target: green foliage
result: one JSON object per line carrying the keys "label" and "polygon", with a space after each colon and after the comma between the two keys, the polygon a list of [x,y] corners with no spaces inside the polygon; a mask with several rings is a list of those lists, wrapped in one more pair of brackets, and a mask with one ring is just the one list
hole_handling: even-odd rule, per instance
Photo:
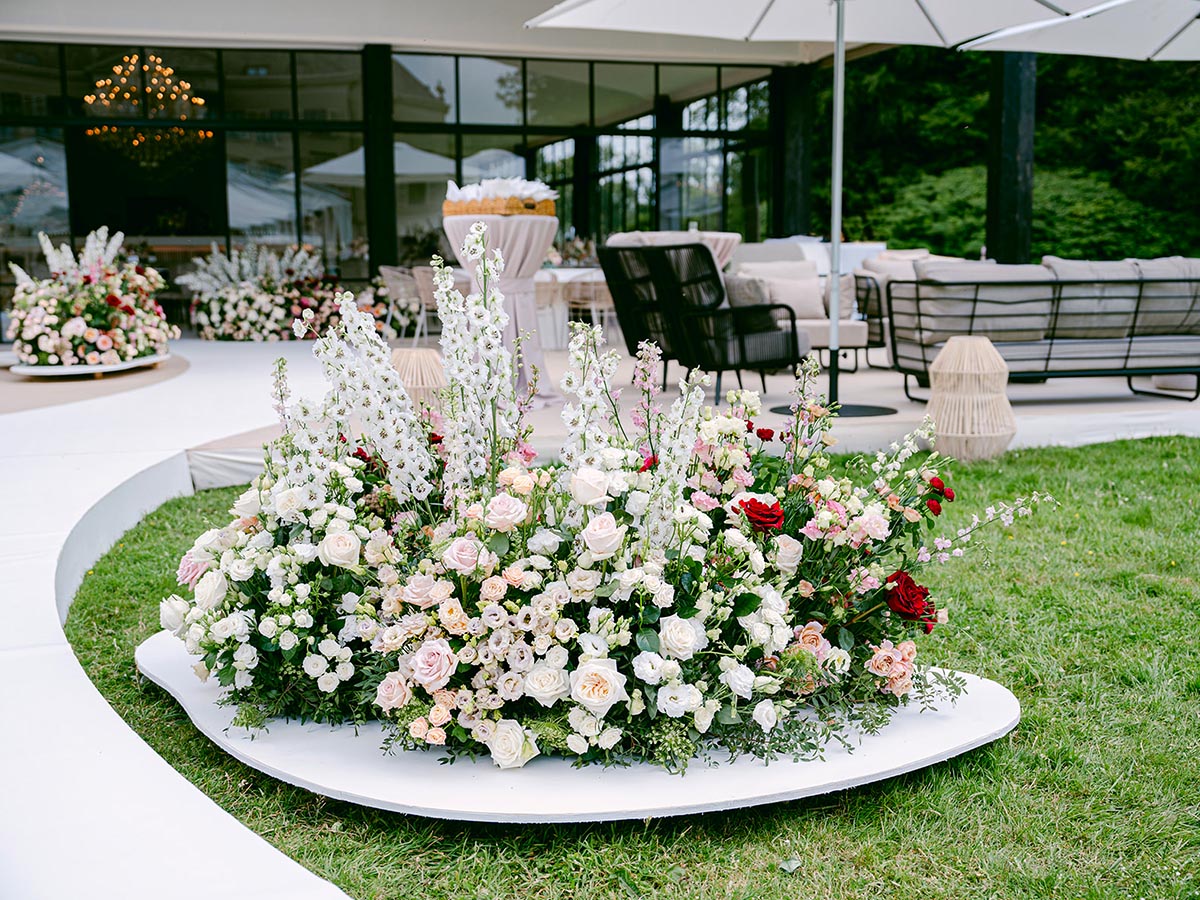
{"label": "green foliage", "polygon": [[[1184,228],[1179,216],[1143,206],[1110,185],[1101,175],[1080,170],[1039,170],[1035,178],[1032,260],[1051,254],[1069,258],[1120,259],[1128,256],[1153,257],[1185,252],[1180,236]],[[874,212],[870,221],[874,233],[896,247],[928,246],[936,253],[977,259],[985,240],[986,198],[986,171],[982,165],[950,170],[938,175],[921,175],[897,191],[894,202]]]}

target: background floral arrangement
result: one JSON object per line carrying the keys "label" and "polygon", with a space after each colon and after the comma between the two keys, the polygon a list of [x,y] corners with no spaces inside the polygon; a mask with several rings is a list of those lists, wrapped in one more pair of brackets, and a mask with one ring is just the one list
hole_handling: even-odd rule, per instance
{"label": "background floral arrangement", "polygon": [[[925,542],[922,533],[955,497],[938,454],[919,455],[918,440],[933,438],[927,425],[886,452],[841,470],[828,456],[835,413],[815,394],[816,361],[799,371],[791,417],[780,433],[754,425],[760,402],[753,392],[731,391],[725,409],[704,409],[704,376],[694,372],[667,410],[656,399],[659,349],[643,343],[636,361],[637,408],[624,424],[611,384],[619,359],[597,327],[575,324],[563,388],[568,435],[557,464],[534,468],[524,417],[528,401],[512,390],[513,360],[501,337],[507,318],[495,284],[504,260],[485,251],[485,229],[478,223],[465,241],[464,254],[477,261],[481,293],[463,297],[435,258],[447,384],[441,416],[413,406],[368,316],[343,297],[341,323],[314,341],[331,390],[322,401],[291,401],[281,362],[275,392],[285,433],[267,447],[265,472],[236,503],[231,524],[204,533],[182,559],[178,575],[191,594],[162,601],[162,625],[185,641],[201,678],[218,678],[242,725],[257,726],[279,714],[335,722],[384,718],[395,746],[489,755],[502,768],[518,767],[542,752],[607,763],[644,759],[678,771],[708,751],[808,758],[853,729],[876,731],[902,703],[931,704],[962,689],[958,676],[919,664],[916,640],[946,618],[944,610],[913,577],[922,567],[960,556],[978,528],[1027,515],[1043,495],[998,506],[957,534]],[[312,328],[312,315],[295,324],[297,333]]]}
{"label": "background floral arrangement", "polygon": [[[269,249],[251,245],[226,255],[213,243],[209,256],[193,258],[194,271],[178,277],[178,282],[194,292],[191,314],[193,324],[202,338],[212,340],[263,341],[271,342],[295,338],[291,323],[308,310],[317,329],[335,326],[339,318],[337,282],[325,274],[321,252],[310,247],[291,247],[279,255]],[[393,339],[415,323],[414,300],[407,298],[397,303],[389,323],[388,291],[379,278],[358,297],[360,308],[374,317],[377,331],[386,339]]]}
{"label": "background floral arrangement", "polygon": [[78,260],[67,243],[55,250],[45,232],[38,235],[51,276],[35,280],[16,264],[9,264],[17,280],[8,332],[19,362],[28,365],[67,366],[113,365],[142,357],[168,354],[168,340],[180,337],[178,328],[168,324],[155,296],[166,284],[158,271],[122,260],[123,233],[117,232],[110,238],[106,227],[89,234]]}

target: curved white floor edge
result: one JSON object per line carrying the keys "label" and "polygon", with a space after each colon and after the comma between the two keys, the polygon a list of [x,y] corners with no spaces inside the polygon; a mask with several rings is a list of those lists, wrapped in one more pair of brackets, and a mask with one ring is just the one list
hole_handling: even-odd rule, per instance
{"label": "curved white floor edge", "polygon": [[137,358],[114,364],[58,366],[43,365],[17,364],[10,367],[10,371],[15,374],[38,378],[94,376],[130,370],[159,364],[170,358],[171,353]]}
{"label": "curved white floor edge", "polygon": [[830,746],[824,760],[798,763],[780,759],[767,765],[748,757],[718,766],[693,765],[682,778],[648,765],[608,769],[598,767],[574,768],[563,759],[537,758],[518,771],[501,771],[487,759],[458,761],[451,769],[440,764],[438,752],[399,752],[389,757],[381,752],[382,730],[376,722],[356,729],[277,721],[252,738],[242,729],[229,728],[234,710],[215,704],[221,692],[214,682],[201,683],[192,672],[193,661],[181,642],[163,631],[142,643],[136,651],[138,670],[173,695],[203,733],[235,758],[276,778],[326,796],[387,810],[446,819],[510,823],[586,822],[684,815],[773,803],[846,789],[930,766],[1000,738],[1016,727],[1021,709],[1014,695],[996,682],[965,674],[969,690],[955,706],[923,713],[914,708],[901,710],[881,734],[865,736],[853,752]]}

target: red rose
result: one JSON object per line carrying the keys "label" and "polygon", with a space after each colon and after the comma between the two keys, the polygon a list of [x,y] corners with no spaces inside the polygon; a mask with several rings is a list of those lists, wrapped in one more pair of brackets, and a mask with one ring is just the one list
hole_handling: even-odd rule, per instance
{"label": "red rose", "polygon": [[936,516],[940,515],[942,510],[941,504],[935,498],[929,498],[926,502],[928,507],[935,517]]}
{"label": "red rose", "polygon": [[747,433],[754,431],[754,423],[750,420],[746,420],[746,429]]}
{"label": "red rose", "polygon": [[944,492],[944,498],[948,501],[953,502],[955,498],[955,493],[953,489],[947,488]]}
{"label": "red rose", "polygon": [[639,473],[653,469],[658,463],[658,457],[652,453],[644,459],[643,463],[639,469]]}
{"label": "red rose", "polygon": [[443,436],[438,433],[434,432],[429,435],[429,444],[440,444],[443,440]]}
{"label": "red rose", "polygon": [[934,476],[929,482],[929,486],[935,491],[940,494],[943,494],[945,490],[945,485],[943,481],[940,477]]}
{"label": "red rose", "polygon": [[145,275],[145,268],[140,265],[135,265],[135,271],[137,275]]}
{"label": "red rose", "polygon": [[352,455],[364,462],[370,462],[371,458],[370,454],[362,447],[357,447]]}
{"label": "red rose", "polygon": [[108,294],[105,299],[106,304],[114,308],[119,308],[124,304],[121,298],[113,294]]}
{"label": "red rose", "polygon": [[890,610],[904,620],[923,622],[926,633],[931,632],[937,620],[937,611],[934,603],[929,600],[929,589],[916,583],[907,572],[897,571],[887,577],[886,583],[891,586],[886,595],[886,602]]}
{"label": "red rose", "polygon": [[755,432],[758,438],[764,442],[768,442],[772,440],[774,436],[774,431],[769,428],[758,428]]}
{"label": "red rose", "polygon": [[754,498],[748,498],[739,502],[740,507],[755,531],[762,532],[774,530],[779,530],[783,527],[784,515],[782,508],[778,501],[768,504],[762,502]]}

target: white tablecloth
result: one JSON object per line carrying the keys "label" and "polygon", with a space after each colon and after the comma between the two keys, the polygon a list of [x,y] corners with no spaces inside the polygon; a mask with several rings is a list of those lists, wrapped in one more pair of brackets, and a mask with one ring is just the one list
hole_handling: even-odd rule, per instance
{"label": "white tablecloth", "polygon": [[505,269],[498,288],[505,298],[505,308],[510,320],[504,337],[511,350],[518,334],[529,331],[531,337],[522,345],[522,364],[518,371],[518,392],[523,392],[532,375],[531,371],[535,366],[541,374],[537,398],[544,401],[561,399],[549,383],[541,342],[538,337],[538,321],[534,277],[541,267],[557,231],[558,221],[555,217],[530,215],[503,216],[489,215],[460,215],[444,217],[444,228],[461,266],[473,275],[476,263],[461,256],[462,244],[472,224],[481,220],[487,227],[487,244],[490,249],[500,249],[505,262]]}
{"label": "white tablecloth", "polygon": [[742,235],[735,233],[712,231],[658,231],[646,232],[637,231],[614,234],[610,236],[606,243],[612,246],[674,245],[700,242],[706,244],[712,251],[719,269],[723,269],[729,263],[735,249],[742,242]]}

